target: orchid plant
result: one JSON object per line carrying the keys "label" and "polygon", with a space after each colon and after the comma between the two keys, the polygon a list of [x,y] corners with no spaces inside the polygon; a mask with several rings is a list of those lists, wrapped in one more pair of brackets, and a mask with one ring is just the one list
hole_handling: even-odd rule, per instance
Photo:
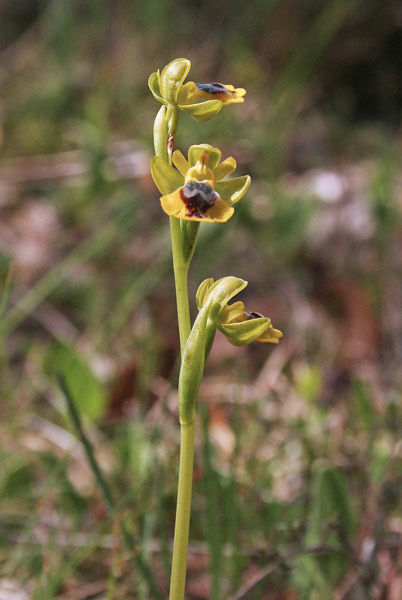
{"label": "orchid plant", "polygon": [[231,157],[221,161],[221,151],[205,143],[189,146],[187,160],[179,150],[174,151],[174,137],[178,128],[181,111],[201,122],[211,119],[225,106],[244,102],[245,89],[219,83],[201,84],[191,81],[184,83],[192,64],[188,59],[178,58],[149,77],[149,87],[154,97],[162,104],[154,122],[154,137],[155,155],[151,161],[151,175],[161,195],[160,201],[163,211],[169,215],[181,353],[181,366],[178,385],[181,438],[178,491],[169,600],[183,600],[185,591],[193,471],[195,406],[205,366],[218,328],[232,345],[241,346],[257,341],[277,344],[283,333],[273,327],[270,319],[256,312],[248,312],[241,300],[228,304],[248,283],[242,279],[228,275],[216,281],[211,278],[202,282],[197,291],[196,300],[199,313],[191,325],[187,285],[188,271],[195,249],[200,223],[227,222],[234,213],[234,206],[247,192],[251,181],[249,175],[227,178],[236,170],[236,160]]}

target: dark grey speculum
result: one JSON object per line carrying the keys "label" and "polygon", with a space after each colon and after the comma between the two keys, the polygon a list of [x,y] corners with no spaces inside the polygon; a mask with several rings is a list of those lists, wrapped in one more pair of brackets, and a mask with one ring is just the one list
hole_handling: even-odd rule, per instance
{"label": "dark grey speculum", "polygon": [[194,216],[201,218],[205,216],[206,211],[214,206],[216,202],[217,195],[209,184],[194,181],[186,184],[181,190],[180,195],[188,210],[187,216]]}
{"label": "dark grey speculum", "polygon": [[245,315],[246,313],[248,315],[250,319],[264,318],[265,317],[261,314],[257,312],[253,312],[245,311]]}
{"label": "dark grey speculum", "polygon": [[200,84],[196,83],[197,88],[208,93],[215,94],[222,94],[229,93],[229,91],[223,84],[215,82],[215,83]]}

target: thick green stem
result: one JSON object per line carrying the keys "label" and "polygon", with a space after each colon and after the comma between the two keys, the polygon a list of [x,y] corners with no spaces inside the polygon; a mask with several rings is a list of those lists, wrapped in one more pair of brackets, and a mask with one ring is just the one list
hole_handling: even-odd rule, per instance
{"label": "thick green stem", "polygon": [[177,506],[175,526],[173,556],[169,600],[183,600],[185,589],[188,545],[191,503],[193,472],[194,440],[194,423],[189,424],[181,424],[181,442],[179,476]]}
{"label": "thick green stem", "polygon": [[[176,515],[170,593],[169,600],[183,600],[185,588],[191,504],[193,469],[194,441],[194,422],[181,424],[181,436],[178,493]],[[177,309],[181,355],[182,360],[191,328],[187,282],[189,265],[191,261],[198,232],[198,226],[182,231],[180,220],[174,217],[170,217],[170,229]],[[172,157],[174,140],[173,136],[178,126],[178,107],[170,107],[166,110],[161,109],[158,114],[154,128],[155,152],[172,166]]]}

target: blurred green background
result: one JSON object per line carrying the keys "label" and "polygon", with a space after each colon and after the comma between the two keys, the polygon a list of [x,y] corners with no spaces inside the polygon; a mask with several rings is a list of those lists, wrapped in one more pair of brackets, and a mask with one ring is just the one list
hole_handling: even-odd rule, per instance
{"label": "blurred green background", "polygon": [[[153,120],[159,107],[146,87],[149,74],[180,55],[192,60],[191,81],[219,81],[248,89],[245,104],[227,107],[210,122],[199,124],[182,113],[175,146],[185,152],[190,144],[209,142],[237,160],[239,173],[252,175],[252,186],[227,225],[203,225],[190,277],[191,298],[203,278],[236,275],[250,281],[243,298],[248,308],[268,315],[285,334],[278,348],[259,344],[236,350],[218,335],[200,392],[187,598],[219,600],[399,600],[402,593],[401,447],[402,325],[402,168],[402,7],[399,0],[230,0],[215,1],[153,0],[2,0],[0,7],[0,284],[1,288],[0,451],[0,599],[151,599],[167,598],[179,449],[176,388],[178,343],[167,217],[160,211],[159,196],[149,175]],[[114,518],[95,479],[55,373],[63,375],[115,504]],[[117,524],[124,523],[134,547],[129,549]]]}

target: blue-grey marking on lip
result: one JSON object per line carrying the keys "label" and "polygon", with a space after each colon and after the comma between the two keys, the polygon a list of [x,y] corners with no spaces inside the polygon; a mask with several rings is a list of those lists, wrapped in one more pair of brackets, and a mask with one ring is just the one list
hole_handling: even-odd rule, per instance
{"label": "blue-grey marking on lip", "polygon": [[180,195],[188,210],[189,211],[186,216],[194,216],[198,218],[204,218],[206,211],[214,206],[216,202],[217,196],[212,187],[208,184],[196,181],[193,181],[186,184],[180,191]]}
{"label": "blue-grey marking on lip", "polygon": [[202,91],[213,94],[229,94],[230,92],[223,84],[215,82],[216,83],[212,83],[202,84],[196,83],[197,88]]}

